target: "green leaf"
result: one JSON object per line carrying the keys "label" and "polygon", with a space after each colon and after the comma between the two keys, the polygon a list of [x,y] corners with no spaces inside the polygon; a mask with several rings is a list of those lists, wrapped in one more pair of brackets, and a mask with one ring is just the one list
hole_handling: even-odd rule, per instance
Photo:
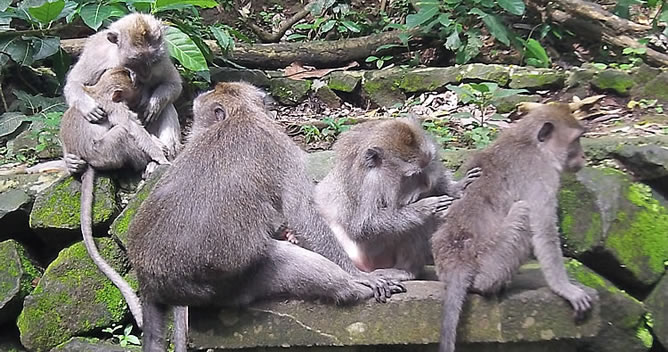
{"label": "green leaf", "polygon": [[132,330],[133,326],[129,324],[129,325],[126,326],[124,330],[124,336],[127,338],[130,334]]}
{"label": "green leaf", "polygon": [[0,70],[2,70],[9,62],[9,56],[2,53],[0,53]]}
{"label": "green leaf", "polygon": [[501,20],[497,16],[486,13],[476,8],[475,8],[469,12],[477,15],[480,17],[492,36],[496,38],[500,42],[508,46],[510,45],[510,40],[511,34]]}
{"label": "green leaf", "polygon": [[51,59],[52,64],[54,72],[55,72],[58,79],[62,86],[65,81],[66,75],[70,67],[72,62],[71,57],[68,53],[63,50],[59,48],[57,52]]}
{"label": "green leaf", "polygon": [[27,42],[23,40],[19,37],[10,37],[6,38],[0,38],[0,52],[7,54],[16,63],[23,66],[30,66],[34,62],[33,57],[33,50],[31,45]]}
{"label": "green leaf", "polygon": [[54,54],[59,51],[60,45],[60,37],[46,37],[42,38],[38,37],[26,37],[25,39],[30,41],[35,53],[33,56],[33,60],[37,61],[48,57]]}
{"label": "green leaf", "polygon": [[341,21],[341,24],[351,31],[351,32],[358,33],[362,30],[361,29],[359,25],[351,21],[346,21],[348,20],[344,21]]}
{"label": "green leaf", "polygon": [[370,56],[365,59],[365,62],[369,63],[372,62],[377,61],[379,58],[375,56]]}
{"label": "green leaf", "polygon": [[137,336],[133,335],[129,335],[128,337],[127,335],[127,341],[132,344],[135,345],[140,345],[140,341]]}
{"label": "green leaf", "polygon": [[318,16],[331,7],[335,2],[335,0],[315,0],[317,1],[313,1],[311,6],[309,10],[313,16]]}
{"label": "green leaf", "polygon": [[639,0],[618,0],[615,7],[613,11],[613,13],[620,17],[627,19],[630,18],[630,13],[629,9],[631,5],[643,3]]}
{"label": "green leaf", "polygon": [[525,5],[523,0],[497,0],[497,4],[502,8],[511,14],[520,16],[524,14],[525,9]]}
{"label": "green leaf", "polygon": [[108,19],[112,15],[113,11],[112,7],[107,5],[103,5],[103,3],[93,3],[85,5],[81,8],[79,13],[84,23],[91,28],[98,31],[104,20]]}
{"label": "green leaf", "polygon": [[377,60],[376,63],[377,68],[380,69],[383,67],[384,63],[384,61],[382,60]]}
{"label": "green leaf", "polygon": [[409,41],[411,37],[412,36],[408,33],[402,33],[398,35],[399,40],[403,43],[401,44],[407,47],[409,46]]}
{"label": "green leaf", "polygon": [[493,92],[492,96],[494,100],[495,99],[507,97],[520,94],[523,93],[527,93],[529,92],[525,89],[498,89],[498,88]]}
{"label": "green leaf", "polygon": [[[73,16],[79,5],[79,4],[74,1],[65,1],[65,4],[63,9],[60,13],[53,21],[57,21],[63,18],[68,18],[68,16]],[[67,23],[71,23],[71,19],[67,19]]]}
{"label": "green leaf", "polygon": [[170,55],[180,62],[186,69],[193,71],[208,71],[208,67],[204,56],[193,40],[179,29],[171,26],[166,29],[165,41],[167,45]]}
{"label": "green leaf", "polygon": [[307,30],[312,29],[314,25],[312,24],[298,24],[294,26],[295,29],[302,30]]}
{"label": "green leaf", "polygon": [[213,0],[156,0],[155,5],[155,13],[163,10],[174,5],[188,5],[195,6],[203,8],[212,8],[217,6],[219,4]]}
{"label": "green leaf", "polygon": [[439,13],[439,8],[435,6],[430,7],[423,7],[415,14],[411,14],[406,17],[406,26],[409,28],[414,28],[419,26],[431,20],[435,16]]}
{"label": "green leaf", "polygon": [[462,44],[459,35],[458,31],[453,31],[447,38],[445,45],[446,48],[453,51],[457,50],[461,45]]}
{"label": "green leaf", "polygon": [[443,27],[450,27],[450,26],[452,23],[452,21],[447,13],[442,13],[438,16],[438,20]]}
{"label": "green leaf", "polygon": [[111,7],[111,13],[110,18],[119,18],[124,16],[124,15],[128,14],[128,11],[123,5],[119,4],[112,4],[108,6]]}
{"label": "green leaf", "polygon": [[476,30],[470,30],[466,32],[467,41],[466,39],[466,45],[460,48],[457,52],[455,60],[457,64],[465,64],[478,55],[483,45],[480,32]]}
{"label": "green leaf", "polygon": [[525,54],[527,58],[532,58],[537,60],[540,62],[540,66],[535,67],[541,67],[545,68],[549,67],[551,61],[545,50],[537,40],[529,38],[526,42],[523,43],[526,49]]}
{"label": "green leaf", "polygon": [[230,36],[228,32],[218,27],[210,26],[209,28],[221,49],[222,53],[225,55],[232,51],[234,47],[234,39]]}
{"label": "green leaf", "polygon": [[0,137],[4,137],[9,135],[15,132],[24,122],[27,116],[19,112],[6,112],[0,116]]}
{"label": "green leaf", "polygon": [[330,31],[335,25],[336,24],[336,20],[329,20],[325,22],[320,29],[320,33],[326,33]]}
{"label": "green leaf", "polygon": [[285,40],[292,41],[290,40],[295,41],[308,38],[306,35],[298,33],[294,33],[292,34],[287,36]]}
{"label": "green leaf", "polygon": [[11,4],[12,2],[12,0],[0,0],[0,12],[2,12],[6,11]]}
{"label": "green leaf", "polygon": [[374,52],[378,53],[379,52],[384,50],[393,48],[402,47],[402,45],[398,44],[384,44],[375,49]]}
{"label": "green leaf", "polygon": [[43,24],[47,24],[56,19],[63,9],[65,5],[65,0],[57,0],[53,2],[47,1],[40,6],[27,8],[31,16],[36,19]]}

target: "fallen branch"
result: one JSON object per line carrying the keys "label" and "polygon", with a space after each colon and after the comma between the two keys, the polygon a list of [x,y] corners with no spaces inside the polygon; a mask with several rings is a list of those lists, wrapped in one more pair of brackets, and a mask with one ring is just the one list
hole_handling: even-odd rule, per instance
{"label": "fallen branch", "polygon": [[266,31],[256,24],[250,21],[249,17],[242,12],[237,7],[237,9],[241,14],[241,19],[258,37],[263,43],[277,43],[294,24],[298,22],[309,14],[312,3],[308,3],[303,9],[296,13],[290,18],[282,22],[275,33],[268,32]]}
{"label": "fallen branch", "polygon": [[[644,36],[651,30],[650,26],[642,25],[619,17],[607,11],[597,4],[584,0],[528,0],[526,5],[540,12],[543,18],[561,25],[575,33],[593,41],[602,41],[611,45],[624,48],[628,47],[635,48],[646,47],[637,41]],[[648,62],[659,65],[668,65],[668,55],[647,47],[646,57]]]}
{"label": "fallen branch", "polygon": [[[293,43],[258,44],[253,45],[237,43],[227,59],[237,64],[250,68],[273,69],[283,68],[295,61],[320,68],[342,66],[354,61],[362,60],[371,55],[385,55],[407,50],[405,47],[398,47],[385,49],[377,53],[376,49],[380,46],[386,44],[393,44],[402,45],[399,35],[407,32],[391,31],[362,37],[330,41],[317,41]],[[60,41],[62,48],[71,55],[78,56],[83,48],[85,39],[68,39]],[[411,49],[418,47],[426,41],[419,36],[417,31],[412,31],[409,42]],[[215,41],[206,41],[216,55],[221,55],[221,51]]]}

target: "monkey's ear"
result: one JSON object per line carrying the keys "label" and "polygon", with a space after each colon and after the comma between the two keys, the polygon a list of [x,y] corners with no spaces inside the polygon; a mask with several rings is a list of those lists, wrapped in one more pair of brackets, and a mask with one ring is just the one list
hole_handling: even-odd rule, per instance
{"label": "monkey's ear", "polygon": [[374,168],[380,166],[380,165],[382,161],[383,150],[381,148],[377,147],[371,147],[366,150],[364,154],[364,165],[370,168]]}
{"label": "monkey's ear", "polygon": [[107,33],[107,40],[112,43],[117,44],[118,42],[118,33],[116,32],[111,31]]}
{"label": "monkey's ear", "polygon": [[115,89],[112,93],[112,101],[117,103],[122,101],[123,99],[123,90],[121,89]]}
{"label": "monkey's ear", "polygon": [[537,138],[540,142],[543,142],[550,137],[554,129],[554,125],[550,122],[545,122],[541,128],[538,133]]}
{"label": "monkey's ear", "polygon": [[221,121],[225,120],[226,116],[226,114],[225,109],[219,106],[218,106],[214,108],[214,113],[217,121]]}

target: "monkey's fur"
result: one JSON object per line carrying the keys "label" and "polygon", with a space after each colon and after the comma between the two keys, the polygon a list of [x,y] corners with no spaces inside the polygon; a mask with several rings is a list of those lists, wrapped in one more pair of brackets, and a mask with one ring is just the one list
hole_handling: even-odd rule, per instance
{"label": "monkey's fur", "polygon": [[340,135],[334,146],[335,162],[331,172],[316,186],[316,201],[320,211],[328,222],[340,243],[357,266],[366,271],[382,268],[396,268],[409,272],[407,279],[412,279],[421,272],[430,257],[429,239],[436,228],[437,218],[445,212],[454,199],[460,197],[465,188],[480,175],[480,169],[471,170],[463,180],[454,183],[450,174],[438,159],[436,144],[414,118],[367,122],[356,126]]}
{"label": "monkey's fur", "polygon": [[[104,120],[108,112],[84,91],[84,87],[95,84],[106,70],[120,66],[133,70],[142,87],[136,111],[149,133],[158,137],[165,146],[170,159],[175,156],[180,147],[180,124],[173,103],[181,93],[181,78],[171,61],[165,47],[164,38],[164,27],[159,20],[148,14],[133,13],[125,16],[111,24],[108,29],[98,32],[88,38],[80,58],[68,74],[64,92],[68,105],[82,112],[86,119],[92,123],[98,123]],[[80,173],[86,167],[80,155],[69,154],[64,157],[71,173]]]}
{"label": "monkey's fur", "polygon": [[64,155],[70,153],[81,156],[88,166],[82,175],[80,220],[84,242],[90,256],[99,268],[121,291],[139,326],[143,324],[140,303],[132,288],[123,279],[100,255],[93,240],[92,227],[92,207],[95,170],[113,170],[128,167],[137,170],[144,170],[149,163],[167,164],[161,143],[147,132],[136,120],[136,116],[126,104],[135,104],[139,94],[130,76],[130,72],[123,68],[113,68],[106,71],[95,85],[84,87],[86,93],[96,101],[107,113],[107,119],[103,122],[95,124],[89,123],[80,111],[73,107],[69,108],[62,117],[60,135]]}
{"label": "monkey's fur", "polygon": [[[210,305],[246,305],[258,299],[279,296],[302,298],[319,298],[339,303],[352,303],[378,295],[379,300],[405,290],[402,286],[366,275],[352,276],[323,256],[283,241],[270,238],[271,233],[276,230],[276,219],[283,219],[299,232],[316,233],[320,236],[332,236],[310,200],[313,188],[305,169],[305,157],[297,145],[270,120],[264,108],[252,100],[257,88],[243,83],[219,83],[214,90],[202,94],[194,101],[193,112],[196,117],[208,117],[219,121],[192,139],[140,207],[129,228],[128,248],[130,261],[137,272],[144,311],[144,351],[164,351],[164,318],[167,306]],[[185,341],[186,328],[181,324],[175,332],[177,341]]]}
{"label": "monkey's fur", "polygon": [[453,352],[455,347],[456,330],[462,305],[468,291],[486,294],[497,292],[532,253],[537,257],[548,285],[555,293],[569,301],[578,317],[591,308],[592,298],[583,290],[569,281],[565,270],[556,223],[557,198],[561,172],[576,172],[585,165],[585,157],[579,141],[584,129],[572,116],[567,104],[551,104],[535,108],[519,121],[503,132],[493,144],[475,155],[464,167],[480,167],[483,171],[481,178],[472,184],[462,198],[452,205],[432,240],[434,260],[439,277],[446,285],[440,352]]}

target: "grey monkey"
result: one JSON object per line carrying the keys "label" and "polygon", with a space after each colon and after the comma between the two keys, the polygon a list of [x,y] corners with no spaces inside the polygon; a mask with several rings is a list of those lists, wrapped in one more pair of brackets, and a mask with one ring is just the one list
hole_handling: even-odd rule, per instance
{"label": "grey monkey", "polygon": [[550,104],[532,108],[526,116],[506,130],[488,147],[475,155],[464,167],[480,167],[485,171],[480,179],[473,183],[462,198],[452,205],[432,240],[434,259],[439,277],[446,285],[441,335],[440,352],[451,352],[455,350],[456,328],[467,291],[488,294],[497,292],[532,253],[536,256],[549,287],[558,295],[569,301],[578,317],[591,308],[592,298],[582,289],[569,281],[564,265],[557,228],[557,197],[561,172],[576,172],[585,165],[585,156],[579,140],[585,130],[572,115],[567,104]]}
{"label": "grey monkey", "polygon": [[[164,38],[164,27],[160,21],[151,15],[134,13],[125,16],[111,24],[108,29],[98,32],[88,38],[80,58],[68,74],[64,91],[64,95],[68,105],[82,112],[86,119],[92,123],[98,123],[106,118],[108,112],[84,91],[84,86],[94,85],[105,70],[120,66],[128,68],[136,74],[136,79],[141,83],[142,89],[136,112],[141,113],[139,117],[150,133],[158,137],[168,152],[168,158],[173,158],[180,148],[180,126],[177,113],[173,104],[182,91],[180,76],[171,61],[165,47]],[[85,163],[79,155],[67,154],[64,159],[70,173],[81,173],[85,168]]]}
{"label": "grey monkey", "polygon": [[414,279],[430,259],[430,248],[429,241],[438,221],[455,199],[460,197],[466,188],[480,176],[481,172],[479,168],[472,169],[460,182],[454,182],[451,175],[438,159],[436,144],[415,119],[397,119],[362,123],[341,134],[334,146],[335,160],[333,168],[316,187],[316,201],[320,210],[348,255],[358,267],[366,271],[382,268],[396,268],[410,273],[406,279]]}
{"label": "grey monkey", "polygon": [[216,304],[229,306],[246,305],[258,299],[279,296],[321,299],[343,304],[356,302],[373,297],[382,301],[391,295],[406,290],[399,284],[379,278],[371,274],[354,276],[321,255],[283,241],[272,239],[271,235],[276,229],[276,219],[283,219],[300,233],[326,233],[330,231],[310,200],[313,186],[306,173],[304,156],[298,146],[271,121],[261,103],[254,99],[256,88],[245,83],[219,83],[214,89],[202,94],[194,101],[193,112],[196,117],[207,116],[218,121],[193,138],[189,142],[137,211],[128,231],[129,258],[138,276],[144,314],[144,351],[165,351],[164,320],[168,306],[175,306],[175,344],[177,352],[185,351],[187,328],[187,306]]}

